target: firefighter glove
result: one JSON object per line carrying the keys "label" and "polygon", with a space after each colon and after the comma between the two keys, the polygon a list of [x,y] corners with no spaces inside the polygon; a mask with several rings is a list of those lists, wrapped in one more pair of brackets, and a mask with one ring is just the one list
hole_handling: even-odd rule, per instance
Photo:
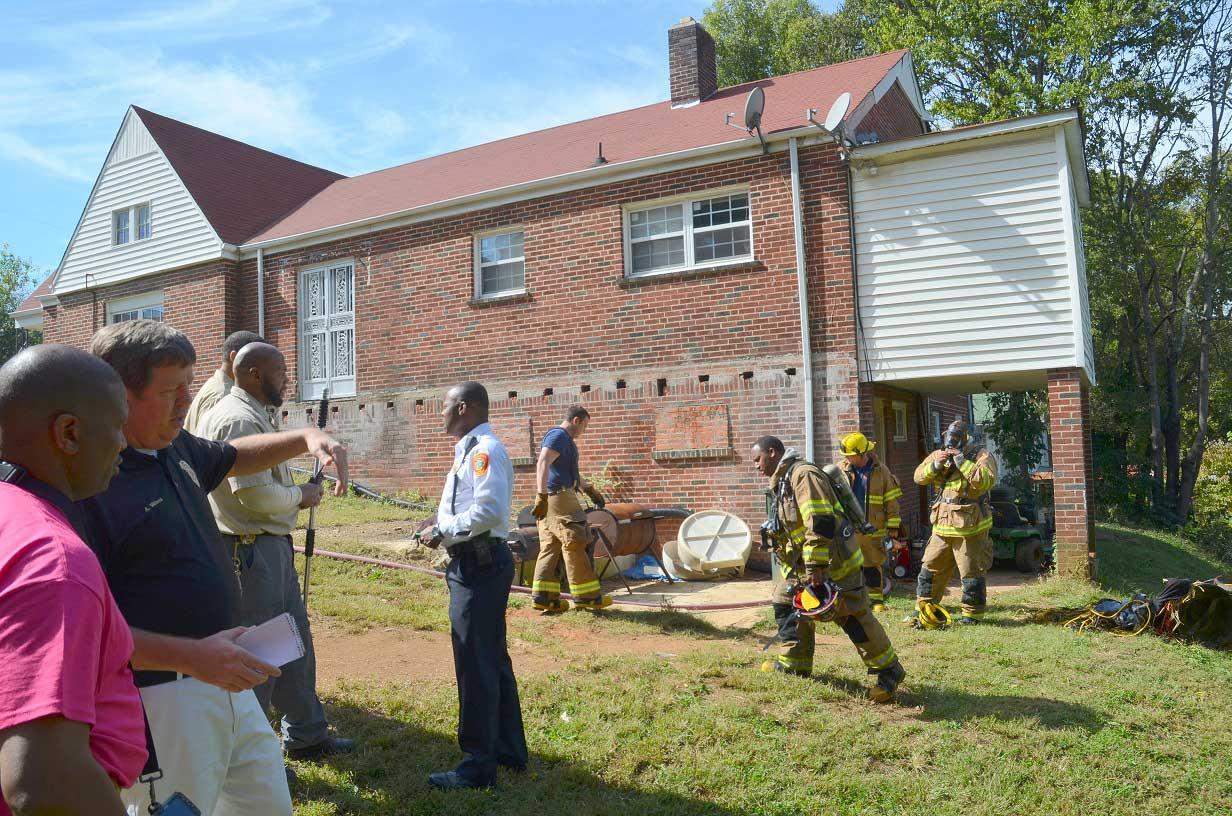
{"label": "firefighter glove", "polygon": [[597,489],[590,485],[588,485],[584,492],[589,497],[596,507],[601,509],[605,507],[605,500],[601,493]]}
{"label": "firefighter glove", "polygon": [[548,493],[541,492],[536,494],[536,499],[532,509],[532,515],[537,519],[541,520],[546,517],[548,509]]}
{"label": "firefighter glove", "polygon": [[953,465],[960,468],[965,460],[965,458],[961,451],[959,451],[952,456],[952,461]]}

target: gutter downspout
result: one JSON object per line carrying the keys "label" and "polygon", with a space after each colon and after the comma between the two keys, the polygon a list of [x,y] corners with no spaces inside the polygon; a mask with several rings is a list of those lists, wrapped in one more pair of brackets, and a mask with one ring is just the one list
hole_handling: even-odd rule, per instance
{"label": "gutter downspout", "polygon": [[264,308],[265,304],[264,281],[264,248],[258,248],[257,253],[257,317],[258,323],[257,334],[263,337],[265,336],[265,319]]}
{"label": "gutter downspout", "polygon": [[792,137],[789,142],[793,221],[796,262],[804,387],[805,457],[809,461],[815,461],[814,418],[814,386],[812,369],[807,277],[801,197],[800,172],[796,137]]}

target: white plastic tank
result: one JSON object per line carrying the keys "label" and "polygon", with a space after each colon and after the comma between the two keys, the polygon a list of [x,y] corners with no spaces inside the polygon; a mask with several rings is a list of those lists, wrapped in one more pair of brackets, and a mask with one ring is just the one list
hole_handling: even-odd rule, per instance
{"label": "white plastic tank", "polygon": [[743,572],[752,548],[752,537],[749,527],[737,516],[720,510],[708,510],[695,513],[683,521],[679,529],[673,555],[675,560],[688,572],[705,575],[714,575],[723,570],[735,570],[738,574]]}

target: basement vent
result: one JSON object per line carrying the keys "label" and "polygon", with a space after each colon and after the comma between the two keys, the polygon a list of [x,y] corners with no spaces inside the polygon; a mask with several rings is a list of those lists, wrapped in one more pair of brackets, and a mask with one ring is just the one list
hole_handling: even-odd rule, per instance
{"label": "basement vent", "polygon": [[658,379],[656,383],[657,395],[661,397],[666,395],[667,388],[667,379]]}
{"label": "basement vent", "polygon": [[616,390],[624,390],[627,386],[626,381],[622,379],[616,381]]}

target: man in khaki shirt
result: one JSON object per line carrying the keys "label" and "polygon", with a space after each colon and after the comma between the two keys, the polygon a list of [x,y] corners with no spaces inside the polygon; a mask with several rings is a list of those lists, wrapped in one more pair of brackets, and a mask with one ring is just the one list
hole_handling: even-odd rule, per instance
{"label": "man in khaki shirt", "polygon": [[[354,740],[330,736],[324,710],[315,690],[315,652],[294,565],[290,534],[296,523],[299,509],[319,504],[322,488],[313,484],[295,485],[285,462],[260,473],[226,479],[208,496],[224,543],[235,563],[242,594],[241,624],[253,627],[287,611],[295,620],[306,650],[306,656],[283,667],[281,675],[254,689],[267,715],[272,704],[282,715],[282,735],[288,755],[295,759],[312,759],[355,749]],[[281,406],[287,382],[285,357],[274,347],[259,341],[245,345],[234,358],[235,385],[202,419],[197,435],[207,439],[228,441],[274,430],[265,408]]]}
{"label": "man in khaki shirt", "polygon": [[239,351],[249,343],[264,342],[263,338],[251,331],[237,331],[227,337],[222,348],[222,365],[202,385],[191,404],[183,427],[192,434],[200,436],[200,426],[203,418],[219,400],[226,396],[234,384],[234,361]]}

